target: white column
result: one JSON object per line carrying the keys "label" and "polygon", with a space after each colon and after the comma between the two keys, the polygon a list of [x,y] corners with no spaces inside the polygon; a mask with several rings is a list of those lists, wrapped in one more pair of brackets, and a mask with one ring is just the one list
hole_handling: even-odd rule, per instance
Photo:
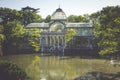
{"label": "white column", "polygon": [[51,36],[51,46],[53,46],[53,36]]}
{"label": "white column", "polygon": [[61,37],[62,42],[61,40],[62,43],[61,43],[64,47],[64,42],[63,42],[64,36],[61,36]]}
{"label": "white column", "polygon": [[57,36],[57,38],[58,46],[60,44],[59,41],[59,36]]}
{"label": "white column", "polygon": [[52,46],[54,46],[55,41],[55,37],[53,35],[52,37]]}
{"label": "white column", "polygon": [[49,43],[50,41],[50,47],[51,45],[51,35],[49,36],[50,40]]}
{"label": "white column", "polygon": [[55,36],[53,36],[53,47],[55,44]]}
{"label": "white column", "polygon": [[50,44],[49,40],[50,42],[49,37],[49,36],[47,36],[48,40],[48,47]]}

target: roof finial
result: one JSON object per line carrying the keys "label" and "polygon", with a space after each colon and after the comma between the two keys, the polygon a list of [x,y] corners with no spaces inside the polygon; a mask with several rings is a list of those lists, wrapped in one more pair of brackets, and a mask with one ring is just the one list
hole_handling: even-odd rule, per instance
{"label": "roof finial", "polygon": [[60,9],[60,5],[59,3],[59,7]]}

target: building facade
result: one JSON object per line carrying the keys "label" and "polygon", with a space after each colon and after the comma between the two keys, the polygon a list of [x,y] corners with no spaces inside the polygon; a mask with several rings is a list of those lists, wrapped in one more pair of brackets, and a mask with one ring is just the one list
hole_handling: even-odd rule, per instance
{"label": "building facade", "polygon": [[67,21],[67,17],[64,11],[60,8],[58,8],[58,10],[57,8],[55,12],[53,12],[53,14],[51,16],[51,21],[48,23],[43,23],[45,22],[39,23],[31,23],[26,26],[28,28],[39,28],[40,30],[41,37],[40,38],[40,47],[44,48],[45,47],[59,46],[63,46],[67,48],[68,46],[68,48],[71,47],[67,44],[65,34],[66,36],[67,31],[71,29],[75,30],[76,34],[76,36],[73,43],[75,44],[74,47],[75,48],[91,48],[92,50],[93,44],[92,40],[93,38],[93,28],[91,23],[70,23]]}

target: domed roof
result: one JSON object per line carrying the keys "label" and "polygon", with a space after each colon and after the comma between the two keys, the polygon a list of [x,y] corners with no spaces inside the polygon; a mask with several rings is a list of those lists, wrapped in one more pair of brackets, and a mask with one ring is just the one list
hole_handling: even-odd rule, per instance
{"label": "domed roof", "polygon": [[57,8],[59,9],[55,9],[57,10],[52,14],[51,19],[52,20],[66,20],[67,19],[66,15],[62,9],[61,8]]}

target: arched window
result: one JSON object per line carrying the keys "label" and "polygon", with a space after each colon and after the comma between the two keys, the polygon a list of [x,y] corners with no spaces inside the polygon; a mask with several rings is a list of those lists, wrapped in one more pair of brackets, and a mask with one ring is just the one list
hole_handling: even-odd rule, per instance
{"label": "arched window", "polygon": [[64,25],[61,23],[53,23],[50,27],[50,32],[63,32],[64,30]]}

